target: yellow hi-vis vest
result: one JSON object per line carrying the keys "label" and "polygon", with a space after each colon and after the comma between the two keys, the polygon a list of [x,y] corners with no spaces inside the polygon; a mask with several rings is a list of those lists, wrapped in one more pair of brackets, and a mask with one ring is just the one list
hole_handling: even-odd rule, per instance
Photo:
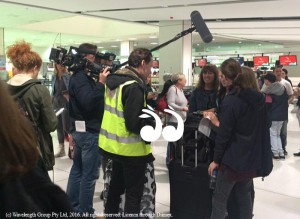
{"label": "yellow hi-vis vest", "polygon": [[[103,150],[113,154],[125,156],[146,156],[152,152],[150,145],[145,143],[141,137],[141,136],[128,131],[125,124],[124,113],[124,107],[122,103],[122,90],[124,86],[137,82],[133,80],[120,85],[117,89],[111,90],[105,85],[105,103],[103,119],[102,121],[99,139],[99,145]],[[144,104],[146,105],[146,101]]]}

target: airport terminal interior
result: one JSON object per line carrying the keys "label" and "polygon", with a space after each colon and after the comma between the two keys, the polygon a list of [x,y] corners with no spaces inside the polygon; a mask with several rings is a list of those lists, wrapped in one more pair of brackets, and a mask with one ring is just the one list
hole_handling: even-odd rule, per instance
{"label": "airport terminal interior", "polygon": [[[288,131],[288,141],[287,148],[288,154],[285,160],[274,160],[274,166],[273,170],[269,176],[265,177],[263,182],[261,177],[254,179],[255,192],[254,213],[254,219],[298,219],[300,215],[300,190],[299,186],[300,178],[300,157],[293,156],[293,153],[297,153],[300,149],[299,138],[300,131],[298,121],[295,114],[289,114]],[[162,138],[151,144],[155,158],[154,167],[155,165],[155,177],[157,186],[156,199],[156,210],[157,218],[169,218],[167,214],[170,214],[170,194],[168,170],[165,163],[166,156],[167,142]],[[56,164],[54,168],[54,182],[64,190],[66,190],[67,183],[70,170],[72,163],[68,156],[60,158],[56,158]],[[94,197],[94,207],[96,211],[100,216],[103,215],[103,201],[99,199],[100,194],[103,189],[103,173],[101,170],[99,179],[97,182]],[[57,141],[56,133],[52,133],[54,145]],[[49,174],[52,179],[53,177],[53,173],[51,170]],[[64,148],[67,150],[67,141]],[[293,108],[290,105],[290,110]],[[163,217],[159,215],[165,215]]]}
{"label": "airport terminal interior", "polygon": [[[174,37],[181,32],[194,25],[191,19],[191,12],[199,11],[213,38],[212,42],[204,43],[201,35],[195,31],[178,39],[161,49],[153,51],[154,64],[152,70],[152,83],[157,89],[161,89],[163,84],[163,77],[165,73],[171,74],[181,71],[186,75],[188,88],[195,86],[202,66],[209,63],[219,66],[226,58],[233,57],[242,64],[251,67],[254,71],[269,72],[278,64],[283,65],[289,72],[289,76],[295,88],[300,81],[300,0],[166,0],[162,1],[156,0],[149,1],[127,0],[106,1],[88,0],[84,1],[74,0],[53,0],[49,1],[29,0],[24,1],[20,0],[0,1],[0,78],[7,80],[12,75],[12,67],[5,56],[5,51],[8,46],[22,39],[32,44],[33,49],[41,55],[43,64],[39,77],[49,89],[53,71],[53,64],[49,59],[51,48],[61,47],[67,49],[71,46],[77,47],[82,43],[91,43],[97,45],[99,52],[104,53],[108,52],[114,53],[119,64],[127,60],[129,51],[140,46],[151,50]],[[300,152],[300,130],[296,114],[291,112],[294,106],[290,103],[289,110],[289,115],[287,145],[286,149],[288,153],[284,160],[273,160],[274,167],[270,175],[264,178],[254,178],[255,196],[253,219],[300,219],[300,158],[292,154]],[[151,144],[155,158],[155,177],[157,186],[156,197],[156,218],[169,218],[170,212],[170,195],[169,174],[166,164],[167,143],[162,137]],[[72,164],[72,160],[67,156],[55,159],[54,171],[49,171],[49,175],[55,184],[66,190],[69,175]],[[96,188],[94,196],[94,207],[98,216],[103,216],[103,202],[99,197],[103,187],[103,173],[101,169],[100,177],[96,184]],[[56,132],[52,132],[55,153],[59,150]],[[67,152],[68,148],[67,140],[64,145]]]}

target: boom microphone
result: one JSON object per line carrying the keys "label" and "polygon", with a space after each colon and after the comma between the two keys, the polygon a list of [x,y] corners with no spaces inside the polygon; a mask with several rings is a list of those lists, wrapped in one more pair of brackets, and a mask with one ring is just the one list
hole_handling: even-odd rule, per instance
{"label": "boom microphone", "polygon": [[196,29],[196,30],[200,35],[202,39],[205,43],[208,43],[212,41],[213,37],[204,21],[201,15],[198,11],[193,11],[190,16],[193,24]]}

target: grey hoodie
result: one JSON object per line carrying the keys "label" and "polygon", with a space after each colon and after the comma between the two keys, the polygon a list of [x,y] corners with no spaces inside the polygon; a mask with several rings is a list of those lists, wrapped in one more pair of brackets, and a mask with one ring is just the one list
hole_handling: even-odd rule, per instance
{"label": "grey hoodie", "polygon": [[279,82],[273,82],[275,83],[271,83],[268,87],[267,85],[266,88],[264,92],[264,93],[269,94],[271,94],[279,96],[283,94],[285,89],[284,85],[283,85]]}

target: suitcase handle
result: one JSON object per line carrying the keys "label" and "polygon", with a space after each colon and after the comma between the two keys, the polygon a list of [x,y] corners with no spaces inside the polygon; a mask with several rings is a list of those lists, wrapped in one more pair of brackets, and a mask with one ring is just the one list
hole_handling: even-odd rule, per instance
{"label": "suitcase handle", "polygon": [[[198,130],[195,130],[195,140],[196,138],[195,145],[195,162],[194,166],[197,167],[198,161],[198,154],[197,156],[198,152],[198,148],[197,150],[198,146],[198,142],[197,140],[198,134]],[[184,165],[184,156],[183,145],[181,145],[181,163],[183,167]]]}

